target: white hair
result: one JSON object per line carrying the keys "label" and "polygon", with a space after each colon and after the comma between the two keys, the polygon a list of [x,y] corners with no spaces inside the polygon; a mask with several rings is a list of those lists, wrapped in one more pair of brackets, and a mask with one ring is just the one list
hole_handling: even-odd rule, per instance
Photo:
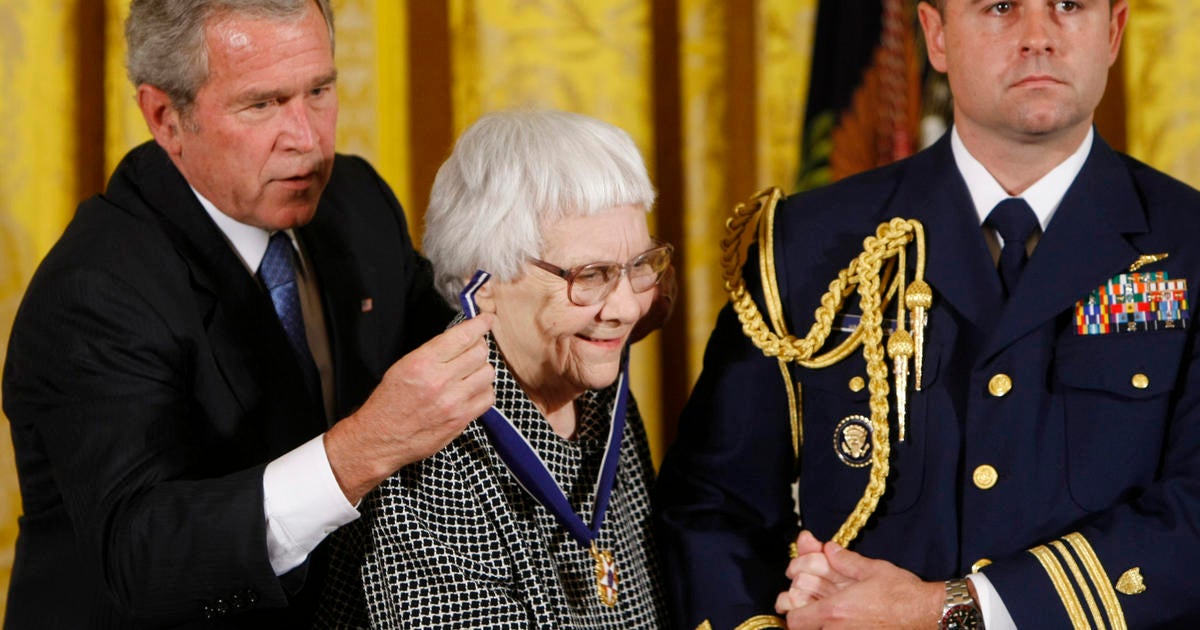
{"label": "white hair", "polygon": [[565,217],[588,216],[616,206],[631,205],[650,211],[656,194],[636,145],[627,133],[612,125],[584,115],[554,110],[510,110],[484,115],[460,136],[452,153],[436,174],[426,218],[422,250],[434,265],[436,286],[451,304],[457,304],[457,294],[476,269],[487,270],[499,282],[518,278],[528,257],[539,257],[543,245],[542,228]]}

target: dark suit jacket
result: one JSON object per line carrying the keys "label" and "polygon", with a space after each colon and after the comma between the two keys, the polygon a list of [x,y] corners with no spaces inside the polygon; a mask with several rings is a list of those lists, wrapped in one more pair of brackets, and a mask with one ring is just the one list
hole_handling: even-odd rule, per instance
{"label": "dark suit jacket", "polygon": [[[1074,328],[1076,304],[1144,254],[1170,253],[1141,272],[1163,271],[1196,287],[1200,278],[1200,193],[1109,148],[1099,137],[1041,239],[1012,298],[1006,303],[965,184],[955,167],[948,138],[908,160],[781,202],[774,228],[778,276],[789,331],[803,337],[830,282],[859,252],[877,225],[894,217],[915,218],[924,224],[928,250],[926,278],[933,289],[922,392],[909,391],[907,441],[896,442],[895,396],[890,396],[891,469],[885,495],[851,547],[868,556],[889,560],[930,581],[965,575],[980,558],[993,562],[984,570],[1021,628],[1064,628],[1074,619],[1109,627],[1120,617],[1130,627],[1197,627],[1200,617],[1200,375],[1194,309],[1173,329],[1081,336]],[[790,484],[798,478],[802,523],[824,541],[834,534],[863,494],[870,468],[850,467],[837,456],[838,424],[850,415],[870,416],[867,388],[851,388],[852,377],[868,378],[861,351],[826,370],[792,369],[801,391],[804,441],[798,461],[792,453],[787,403],[778,365],[750,344],[728,306],[711,338],[702,374],[681,421],[679,438],[665,460],[656,496],[674,616],[688,629],[707,619],[719,630],[772,611],[775,596],[786,587],[787,546],[798,533]],[[1129,595],[1114,586],[1137,568],[1147,588]],[[988,380],[1001,372],[1011,377],[1012,390],[1000,398],[989,393]],[[998,471],[995,486],[975,485],[974,472],[985,464]],[[748,283],[759,277],[756,259],[745,267]],[[853,296],[845,311],[860,312]]]}
{"label": "dark suit jacket", "polygon": [[[246,269],[163,151],[149,142],[131,151],[115,172],[105,194],[86,201],[33,277],[15,320],[4,372],[4,410],[10,418],[23,504],[5,624],[12,628],[123,628],[196,625],[204,627],[297,627],[307,624],[303,606],[319,586],[321,569],[311,561],[280,579],[273,574],[266,554],[262,478],[264,464],[325,430],[323,411],[310,399],[267,292]],[[443,329],[450,311],[432,289],[428,263],[414,252],[399,203],[371,167],[359,158],[339,156],[313,221],[297,231],[318,274],[334,364],[337,418],[343,417],[363,402],[389,366],[404,353]]]}

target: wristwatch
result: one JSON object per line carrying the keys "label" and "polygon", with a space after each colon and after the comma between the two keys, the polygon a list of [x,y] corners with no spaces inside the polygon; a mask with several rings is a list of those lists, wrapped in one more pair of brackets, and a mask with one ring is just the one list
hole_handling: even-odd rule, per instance
{"label": "wristwatch", "polygon": [[968,580],[964,578],[949,580],[945,582],[946,596],[939,625],[939,630],[985,630],[983,616],[968,587]]}

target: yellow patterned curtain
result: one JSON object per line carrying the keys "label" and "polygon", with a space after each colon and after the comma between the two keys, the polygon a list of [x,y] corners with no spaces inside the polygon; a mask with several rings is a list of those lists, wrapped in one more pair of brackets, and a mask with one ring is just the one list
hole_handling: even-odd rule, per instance
{"label": "yellow patterned curtain", "polygon": [[1194,36],[1200,24],[1200,4],[1192,2],[1168,2],[1164,0],[1130,0],[1131,12],[1122,52],[1126,93],[1125,99],[1128,151],[1133,156],[1194,186],[1200,187],[1200,41]]}
{"label": "yellow patterned curtain", "polygon": [[[0,352],[6,352],[8,335],[22,292],[35,266],[61,232],[74,207],[78,191],[74,158],[79,150],[78,136],[75,132],[77,112],[72,108],[78,63],[80,41],[72,36],[78,1],[61,0],[33,2],[18,0],[0,0],[0,125],[0,207]],[[10,440],[0,438],[0,566],[0,602],[6,601],[8,578],[11,570],[20,504]]]}

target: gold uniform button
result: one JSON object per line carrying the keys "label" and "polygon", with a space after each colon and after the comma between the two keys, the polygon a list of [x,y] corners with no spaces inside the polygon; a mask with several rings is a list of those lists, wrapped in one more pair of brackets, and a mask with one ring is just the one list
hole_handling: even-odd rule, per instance
{"label": "gold uniform button", "polygon": [[1012,388],[1012,379],[1006,374],[1002,373],[998,373],[991,378],[988,383],[988,390],[991,395],[995,397],[1001,397],[1007,394]]}
{"label": "gold uniform button", "polygon": [[977,573],[984,568],[992,564],[991,560],[987,558],[981,558],[974,563],[971,567],[971,573]]}
{"label": "gold uniform button", "polygon": [[848,385],[850,390],[856,393],[861,391],[865,387],[865,383],[864,379],[860,376],[853,376],[849,381]]}
{"label": "gold uniform button", "polygon": [[985,464],[979,466],[974,470],[973,477],[974,484],[980,489],[987,490],[993,487],[996,483],[998,479],[998,474],[995,468],[990,465]]}
{"label": "gold uniform button", "polygon": [[1148,376],[1142,373],[1137,373],[1132,376],[1131,381],[1132,386],[1137,389],[1146,389],[1149,385],[1149,380]]}

